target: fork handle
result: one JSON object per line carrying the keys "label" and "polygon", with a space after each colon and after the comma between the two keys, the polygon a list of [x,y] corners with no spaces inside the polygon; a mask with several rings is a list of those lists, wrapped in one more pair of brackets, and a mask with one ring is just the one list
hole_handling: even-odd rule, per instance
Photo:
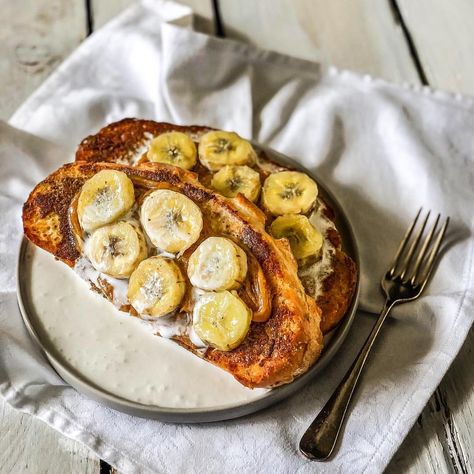
{"label": "fork handle", "polygon": [[371,332],[354,362],[343,378],[341,382],[336,389],[321,411],[306,431],[301,439],[299,446],[301,452],[307,457],[313,460],[325,461],[331,456],[335,446],[345,418],[346,413],[359,378],[371,349],[387,316],[396,302],[387,299],[381,312]]}

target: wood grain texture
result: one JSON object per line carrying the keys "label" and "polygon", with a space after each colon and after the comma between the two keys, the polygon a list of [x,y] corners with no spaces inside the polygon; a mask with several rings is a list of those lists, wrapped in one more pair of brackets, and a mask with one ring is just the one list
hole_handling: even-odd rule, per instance
{"label": "wood grain texture", "polygon": [[[86,36],[84,0],[0,0],[0,10],[4,19],[0,33],[0,84],[2,92],[0,96],[0,118],[7,119],[26,97],[34,91],[55,68]],[[0,398],[0,473],[48,473],[52,474],[75,473],[99,473],[99,459],[80,443],[68,439],[37,419],[14,410]]]}
{"label": "wood grain texture", "polygon": [[457,358],[425,408],[406,439],[389,465],[386,473],[395,474],[401,472],[452,472],[462,474],[472,473],[472,467],[474,463],[474,327],[470,332]]}
{"label": "wood grain texture", "polygon": [[0,0],[0,9],[3,20],[0,35],[1,52],[0,57],[0,82],[2,89],[0,96],[0,118],[7,119],[24,99],[35,89],[39,86],[50,73],[86,36],[86,24],[84,4],[84,0]]}
{"label": "wood grain texture", "polygon": [[[91,0],[91,13],[93,20],[93,30],[97,29],[137,0]],[[214,33],[214,24],[213,17],[212,0],[180,0],[178,3],[191,7],[195,14],[194,21],[194,28],[198,31],[204,32],[210,34]]]}
{"label": "wood grain texture", "polygon": [[36,473],[61,474],[68,473],[99,474],[99,460],[89,449],[77,442],[70,440],[37,419],[28,415],[15,411],[0,398],[0,473],[5,474]]}
{"label": "wood grain texture", "polygon": [[474,63],[473,59],[474,45],[474,2],[470,0],[396,0],[404,21],[410,33],[429,83],[433,87],[466,94],[474,95]]}
{"label": "wood grain texture", "polygon": [[411,57],[401,28],[397,23],[388,2],[377,0],[353,1],[337,0],[261,0],[257,2],[253,0],[219,0],[226,36],[241,39],[264,48],[307,59],[330,63],[339,67],[370,74],[392,80],[418,83],[418,76]]}

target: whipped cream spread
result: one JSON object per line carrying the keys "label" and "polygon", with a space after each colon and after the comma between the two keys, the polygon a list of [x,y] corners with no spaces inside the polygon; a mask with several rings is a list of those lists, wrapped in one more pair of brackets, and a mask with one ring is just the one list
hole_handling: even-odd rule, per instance
{"label": "whipped cream spread", "polygon": [[[159,321],[145,321],[120,311],[99,294],[90,291],[89,284],[79,278],[64,264],[55,260],[51,254],[29,244],[27,256],[25,277],[29,279],[28,296],[34,309],[35,325],[55,349],[61,359],[92,383],[109,392],[128,400],[148,405],[175,408],[206,408],[236,405],[260,398],[266,393],[267,389],[249,389],[240,384],[228,373],[199,358],[167,338],[184,328],[175,322],[169,325],[166,317]],[[118,282],[125,287],[125,280],[115,280],[108,277],[114,285]],[[92,276],[84,266],[82,262],[79,266],[88,276]],[[153,334],[158,330],[166,337],[158,337]]]}
{"label": "whipped cream spread", "polygon": [[303,280],[311,282],[307,286],[306,290],[312,297],[316,299],[321,295],[323,282],[332,272],[332,260],[336,249],[327,237],[329,229],[335,229],[334,222],[325,216],[326,206],[319,198],[317,204],[317,208],[312,214],[309,220],[314,227],[318,230],[323,237],[323,241],[321,251],[320,258],[312,264],[305,268],[299,271],[299,277]]}

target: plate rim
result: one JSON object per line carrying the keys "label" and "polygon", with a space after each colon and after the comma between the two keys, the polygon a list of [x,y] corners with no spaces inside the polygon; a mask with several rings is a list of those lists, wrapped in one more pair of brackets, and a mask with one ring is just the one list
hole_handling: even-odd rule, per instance
{"label": "plate rim", "polygon": [[267,153],[272,161],[304,172],[315,180],[323,198],[335,212],[337,228],[341,235],[344,251],[356,262],[356,285],[351,302],[342,321],[335,329],[331,341],[318,360],[304,373],[288,384],[276,387],[256,399],[233,405],[213,407],[184,408],[161,407],[154,405],[146,405],[123,398],[93,384],[54,354],[42,340],[29,314],[26,282],[21,274],[28,246],[33,244],[23,235],[19,248],[16,269],[17,300],[21,316],[29,334],[53,368],[63,380],[77,391],[106,406],[129,415],[175,423],[197,423],[222,421],[242,417],[269,407],[290,397],[312,380],[323,370],[338,351],[346,338],[357,312],[360,290],[360,256],[352,225],[339,202],[332,193],[318,178],[315,173],[307,169],[293,159],[273,149],[256,144],[259,149]]}

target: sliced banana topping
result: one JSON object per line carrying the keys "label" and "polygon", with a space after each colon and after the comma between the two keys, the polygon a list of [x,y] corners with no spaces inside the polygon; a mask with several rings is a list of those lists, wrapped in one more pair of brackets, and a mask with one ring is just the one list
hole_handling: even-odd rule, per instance
{"label": "sliced banana topping", "polygon": [[189,136],[180,132],[169,132],[160,135],[153,139],[147,153],[147,157],[150,161],[155,162],[164,163],[180,167],[186,169],[190,169],[196,164],[197,158],[197,152],[195,144]]}
{"label": "sliced banana topping", "polygon": [[152,243],[160,250],[172,253],[182,253],[194,243],[198,239],[201,232],[203,223],[202,214],[198,206],[191,200],[182,194],[169,190],[161,189],[153,192],[145,198],[141,208],[140,220],[145,231]]}
{"label": "sliced banana topping", "polygon": [[185,294],[185,280],[181,271],[177,264],[172,260],[162,257],[155,256],[142,261],[130,277],[128,291],[128,299],[135,310],[140,314],[155,317],[160,317],[168,314],[177,309]]}
{"label": "sliced banana topping", "polygon": [[288,238],[292,252],[299,264],[303,264],[308,259],[315,256],[319,253],[322,246],[323,240],[322,236],[318,230],[314,227],[306,216],[300,215],[285,215],[277,218],[272,222],[270,230],[271,234],[276,238]]}
{"label": "sliced banana topping", "polygon": [[213,293],[207,293],[201,296],[194,308],[193,315],[193,328],[200,339],[211,346],[223,351],[229,351],[237,347],[245,338],[249,330],[252,316],[251,311],[240,298],[233,293],[228,291],[224,291]]}
{"label": "sliced banana topping", "polygon": [[124,172],[113,170],[102,170],[84,183],[78,199],[77,211],[80,225],[84,231],[90,232],[102,226],[110,223],[116,220],[130,210],[135,202],[134,187],[132,182]]}
{"label": "sliced banana topping", "polygon": [[199,158],[202,164],[211,171],[216,171],[227,165],[252,165],[256,162],[257,156],[251,144],[242,138],[237,134],[233,132],[217,131],[212,131],[203,135],[199,144]]}
{"label": "sliced banana topping", "polygon": [[120,222],[102,227],[94,231],[86,242],[85,247],[85,252],[93,267],[98,271],[106,274],[115,278],[128,278],[140,262],[147,257],[147,248],[144,236],[138,227],[126,222]]}
{"label": "sliced banana topping", "polygon": [[225,196],[231,198],[235,197],[239,193],[243,194],[246,198],[253,202],[257,200],[261,188],[260,181],[260,174],[248,166],[241,166],[227,165],[214,174],[212,178],[211,185],[216,191]]}
{"label": "sliced banana topping", "polygon": [[187,273],[192,285],[201,289],[211,291],[219,291],[239,288],[245,279],[247,272],[247,258],[245,252],[237,245],[229,239],[222,237],[209,237],[198,246],[191,256],[188,263]]}
{"label": "sliced banana topping", "polygon": [[317,198],[318,190],[316,183],[304,173],[293,171],[283,171],[278,173],[272,174],[265,180],[262,191],[262,204],[271,214],[276,215],[307,213],[313,206]]}

